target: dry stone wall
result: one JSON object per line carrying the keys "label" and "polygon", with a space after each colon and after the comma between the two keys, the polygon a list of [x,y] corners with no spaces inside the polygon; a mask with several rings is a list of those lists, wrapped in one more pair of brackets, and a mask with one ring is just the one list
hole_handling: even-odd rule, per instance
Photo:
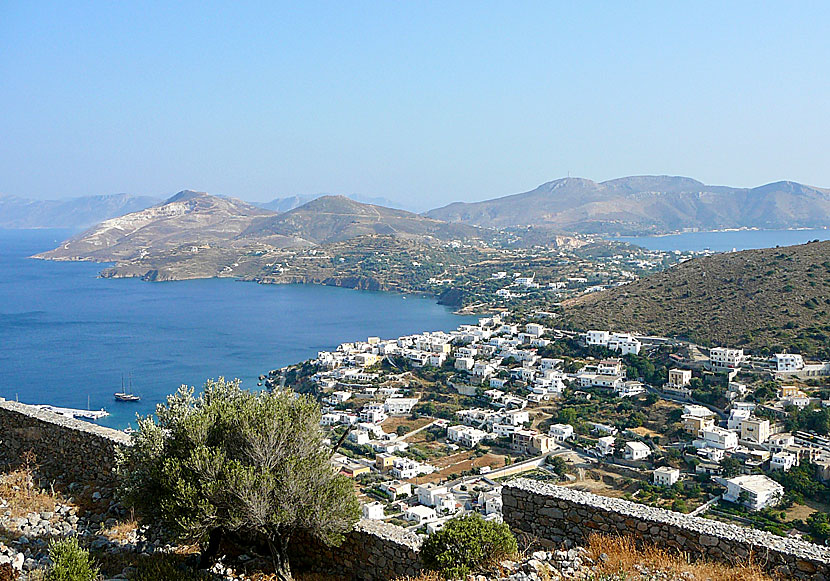
{"label": "dry stone wall", "polygon": [[[604,497],[525,479],[517,479],[506,484],[502,491],[504,519],[514,530],[526,532],[555,545],[567,540],[579,543],[594,532],[631,535],[644,542],[718,560],[745,561],[751,557],[768,569],[784,577],[830,581],[830,549],[764,532],[654,508],[618,499]],[[24,452],[33,451],[43,476],[62,481],[93,482],[103,486],[112,486],[117,448],[131,440],[124,433],[15,402],[0,400],[0,465],[11,466],[18,464]],[[415,575],[423,568],[420,554],[421,538],[412,532],[384,522],[361,520],[340,547],[328,547],[312,539],[300,537],[293,539],[290,548],[291,561],[296,570],[331,574],[368,581],[379,581]]]}
{"label": "dry stone wall", "polygon": [[355,530],[348,534],[343,544],[337,547],[327,547],[318,541],[301,536],[292,539],[289,549],[291,566],[295,571],[323,573],[363,581],[382,581],[416,575],[423,568],[420,556],[421,538],[417,535],[402,528],[385,522],[363,519],[357,523]]}
{"label": "dry stone wall", "polygon": [[[130,443],[130,437],[123,432],[67,417],[17,402],[0,400],[0,467],[14,467],[20,464],[23,454],[31,451],[35,455],[41,477],[69,483],[74,481],[110,487],[114,484],[114,472],[117,447]],[[421,537],[402,528],[379,521],[361,520],[340,547],[328,547],[316,540],[299,536],[292,541],[290,549],[292,565],[299,571],[312,571],[368,581],[378,581],[416,575],[422,568],[420,556]]]}
{"label": "dry stone wall", "polygon": [[504,519],[514,530],[523,531],[557,545],[567,539],[578,542],[585,539],[593,532],[616,535],[630,535],[641,541],[687,553],[692,556],[702,555],[713,560],[732,562],[745,562],[751,557],[769,571],[777,573],[785,578],[810,579],[817,581],[830,581],[830,549],[795,539],[782,537],[765,532],[651,507],[619,499],[603,497],[558,486],[520,478],[506,484],[502,490]]}
{"label": "dry stone wall", "polygon": [[115,452],[118,446],[128,444],[130,439],[128,435],[122,432],[40,409],[36,407],[5,400],[0,402],[0,464],[12,467],[20,464],[23,454],[31,451],[35,456],[40,475],[47,478],[69,482],[95,483],[101,486],[111,486],[113,482],[115,462]]}

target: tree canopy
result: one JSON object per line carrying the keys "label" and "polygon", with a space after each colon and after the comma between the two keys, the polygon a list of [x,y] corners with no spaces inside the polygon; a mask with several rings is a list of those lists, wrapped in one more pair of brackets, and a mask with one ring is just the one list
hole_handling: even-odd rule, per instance
{"label": "tree canopy", "polygon": [[130,446],[123,453],[119,467],[125,499],[138,509],[141,520],[162,525],[183,542],[199,542],[203,547],[203,565],[215,554],[223,537],[241,542],[267,546],[279,578],[290,579],[286,548],[293,532],[309,533],[327,544],[337,544],[359,518],[359,505],[351,480],[335,471],[330,463],[331,450],[324,446],[318,404],[311,398],[284,391],[254,393],[241,389],[239,381],[220,380],[206,382],[203,393],[195,397],[193,388],[182,387],[156,408],[156,417],[140,418]]}

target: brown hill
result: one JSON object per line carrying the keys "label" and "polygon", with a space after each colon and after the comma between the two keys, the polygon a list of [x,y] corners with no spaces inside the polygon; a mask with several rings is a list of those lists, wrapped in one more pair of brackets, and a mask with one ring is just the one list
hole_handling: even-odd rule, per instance
{"label": "brown hill", "polygon": [[795,246],[721,254],[695,259],[625,286],[573,299],[563,304],[565,320],[577,328],[625,330],[687,338],[703,344],[738,346],[760,349],[791,351],[830,357],[830,240]]}
{"label": "brown hill", "polygon": [[242,234],[242,238],[254,238],[267,241],[271,236],[294,237],[315,244],[331,243],[366,235],[392,235],[405,238],[422,237],[432,237],[444,240],[482,237],[480,228],[461,224],[451,224],[402,210],[358,202],[343,196],[323,196],[282,214],[258,219]]}
{"label": "brown hill", "polygon": [[274,213],[237,200],[213,196],[205,193],[186,190],[178,193],[164,202],[143,210],[107,220],[64,242],[56,249],[37,255],[37,258],[60,260],[89,260],[107,262],[133,259],[152,254],[156,254],[187,244],[202,244],[223,243],[236,237],[247,228],[255,217],[270,215]]}

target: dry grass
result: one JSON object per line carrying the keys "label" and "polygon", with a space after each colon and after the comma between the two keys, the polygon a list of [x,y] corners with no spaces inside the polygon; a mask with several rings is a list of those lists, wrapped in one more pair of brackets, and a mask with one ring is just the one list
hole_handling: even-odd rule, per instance
{"label": "dry grass", "polygon": [[7,563],[0,565],[0,581],[16,581],[19,577],[19,572],[13,568],[11,564]]}
{"label": "dry grass", "polygon": [[438,572],[434,571],[425,570],[418,575],[414,577],[405,577],[396,579],[395,581],[445,581],[444,577],[439,574]]}
{"label": "dry grass", "polygon": [[[344,581],[350,577],[337,576],[328,574],[309,572],[305,572],[294,575],[295,581]],[[267,576],[261,575],[259,576],[255,575],[251,578],[255,581],[276,581],[277,577],[274,575]]]}
{"label": "dry grass", "polygon": [[[678,579],[684,574],[692,574],[694,579],[709,579],[721,581],[770,581],[774,579],[763,572],[760,567],[753,563],[734,565],[704,561],[691,562],[688,555],[674,553],[651,546],[639,547],[631,537],[616,537],[594,534],[588,538],[588,548],[590,557],[598,563],[598,572],[610,575],[618,575],[622,573],[636,573],[636,567],[645,567],[651,570],[660,570],[671,574]],[[607,560],[601,561],[600,557],[603,553],[607,555]]]}
{"label": "dry grass", "polygon": [[134,519],[120,522],[111,527],[104,530],[102,534],[110,539],[115,540],[123,541],[127,540],[134,531],[138,528],[138,522]]}
{"label": "dry grass", "polygon": [[382,422],[381,427],[387,432],[394,433],[399,426],[405,426],[409,433],[420,428],[432,422],[432,418],[420,418],[413,420],[408,416],[393,416]]}
{"label": "dry grass", "polygon": [[36,468],[35,457],[27,452],[24,456],[22,465],[16,470],[0,475],[0,497],[8,503],[12,513],[12,517],[20,517],[32,513],[37,513],[46,511],[54,512],[57,500],[54,493],[48,493],[42,490],[36,485],[34,475]]}

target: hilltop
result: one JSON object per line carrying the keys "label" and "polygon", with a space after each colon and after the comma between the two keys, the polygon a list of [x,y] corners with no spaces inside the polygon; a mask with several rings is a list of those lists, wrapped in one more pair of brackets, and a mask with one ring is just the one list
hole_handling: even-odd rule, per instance
{"label": "hilltop", "polygon": [[[286,212],[303,205],[315,199],[326,196],[335,195],[333,194],[322,193],[310,195],[295,195],[284,197],[274,199],[268,202],[259,202],[253,204],[255,205],[270,210],[278,212]],[[399,209],[408,209],[399,203],[393,200],[383,197],[364,196],[356,194],[347,194],[345,197],[356,201],[362,203]]]}
{"label": "hilltop", "polygon": [[565,178],[546,183],[531,191],[474,203],[458,202],[427,212],[427,216],[449,222],[497,228],[527,226],[543,226],[564,232],[611,234],[652,234],[672,232],[688,228],[711,230],[746,227],[773,229],[820,227],[830,224],[830,190],[817,188],[788,181],[777,182],[754,188],[739,188],[706,185],[690,178],[669,176],[632,176],[598,183],[582,178]]}
{"label": "hilltop", "polygon": [[579,329],[608,328],[683,337],[705,344],[725,345],[830,356],[830,345],[827,338],[830,331],[830,240],[795,246],[721,254],[694,259],[624,286],[572,299],[563,304],[565,320]]}
{"label": "hilltop", "polygon": [[402,210],[358,202],[344,196],[323,196],[285,213],[257,220],[242,234],[242,238],[268,239],[273,236],[293,237],[315,244],[321,244],[346,240],[365,235],[390,235],[407,238],[428,236],[443,240],[457,238],[475,238],[481,236],[480,229],[462,224],[449,224]]}
{"label": "hilltop", "polygon": [[0,228],[13,229],[42,228],[60,228],[77,230],[91,226],[104,220],[125,214],[142,210],[159,202],[159,200],[148,196],[136,196],[127,194],[87,196],[61,200],[37,200],[14,196],[0,196]]}
{"label": "hilltop", "polygon": [[37,258],[64,260],[121,261],[157,254],[187,244],[208,244],[227,243],[249,227],[254,218],[269,215],[273,213],[238,200],[213,196],[205,193],[186,190],[178,193],[164,202],[143,210],[107,220],[64,242],[56,249],[37,255]]}

